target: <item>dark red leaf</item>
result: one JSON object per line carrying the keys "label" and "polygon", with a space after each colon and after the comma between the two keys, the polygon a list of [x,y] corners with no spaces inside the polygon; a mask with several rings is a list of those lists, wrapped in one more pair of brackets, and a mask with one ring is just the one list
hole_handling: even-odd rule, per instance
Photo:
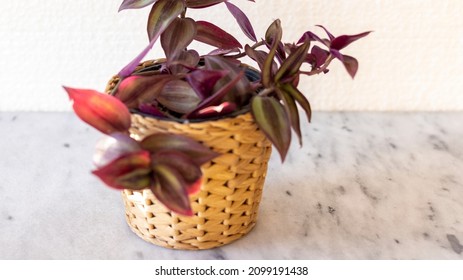
{"label": "dark red leaf", "polygon": [[199,69],[189,73],[186,77],[186,79],[196,93],[201,99],[205,99],[211,96],[213,92],[214,87],[219,80],[226,76],[229,72],[225,70],[209,70]]}
{"label": "dark red leaf", "polygon": [[187,155],[194,161],[196,165],[202,165],[208,162],[218,156],[219,154],[211,150],[203,145],[192,139],[188,137],[180,135],[169,134],[159,133],[146,137],[141,143],[142,148],[149,151],[154,154],[163,150],[175,150],[183,153]]}
{"label": "dark red leaf", "polygon": [[244,72],[241,72],[231,81],[211,96],[208,98],[204,100],[192,111],[185,116],[186,118],[190,118],[195,115],[196,115],[202,110],[205,108],[221,104],[224,100],[225,96],[230,93],[230,92],[235,86],[244,76]]}
{"label": "dark red leaf", "polygon": [[165,117],[165,115],[158,107],[153,104],[141,104],[139,107],[140,112],[156,117]]}
{"label": "dark red leaf", "polygon": [[324,26],[320,25],[315,25],[317,26],[323,29],[324,29],[324,30],[328,36],[330,41],[333,41],[335,38],[335,36],[330,33]]}
{"label": "dark red leaf", "polygon": [[221,49],[227,49],[242,48],[242,46],[237,39],[230,34],[213,24],[205,21],[197,21],[197,33],[195,37],[195,40],[202,42]]}
{"label": "dark red leaf", "polygon": [[340,50],[346,47],[352,43],[368,35],[371,31],[370,32],[366,32],[355,35],[344,35],[337,37],[333,40],[332,40],[330,48],[336,50]]}
{"label": "dark red leaf", "polygon": [[64,87],[73,103],[73,108],[75,112],[82,120],[103,133],[108,134],[115,132],[124,132],[128,130],[131,124],[130,113],[126,106],[117,99],[109,95],[92,90],[79,89]]}
{"label": "dark red leaf", "polygon": [[181,174],[175,169],[168,165],[162,164],[157,164],[153,166],[153,170],[155,178],[155,184],[151,188],[152,192],[161,203],[169,209],[174,212],[181,215],[189,216],[193,215],[188,194],[188,190],[187,184],[183,179]]}
{"label": "dark red leaf", "polygon": [[344,58],[343,63],[347,71],[352,78],[353,79],[354,79],[358,70],[359,64],[357,60],[353,57],[345,55],[343,56]]}
{"label": "dark red leaf", "polygon": [[197,193],[200,189],[203,175],[200,166],[196,165],[190,157],[183,153],[173,150],[163,150],[153,155],[153,165],[159,164],[163,164],[171,167],[180,173],[183,179],[187,184],[187,188],[188,194],[192,195]]}
{"label": "dark red leaf", "polygon": [[314,67],[317,68],[318,68],[323,65],[326,61],[329,55],[329,52],[317,46],[314,46],[311,51],[311,53],[314,57]]}
{"label": "dark red leaf", "polygon": [[128,107],[132,109],[137,109],[142,104],[149,104],[154,102],[155,98],[159,95],[166,84],[176,78],[171,75],[162,75],[140,76],[136,76],[131,76],[126,78],[120,83],[118,88],[114,96],[123,102]]}
{"label": "dark red leaf", "polygon": [[100,178],[104,183],[113,188],[118,189],[131,189],[138,190],[150,187],[152,183],[151,174],[151,161],[149,152],[145,151],[141,151],[133,153],[127,154],[111,162],[107,165],[92,172],[92,173]]}
{"label": "dark red leaf", "polygon": [[[243,67],[240,67],[241,64],[238,60],[237,63],[231,61],[220,56],[204,56],[205,64],[205,69],[209,70],[224,71],[228,71],[228,74],[217,82],[214,88],[215,94],[223,88],[226,87],[243,71]],[[238,104],[243,104],[248,102],[249,98],[250,84],[248,79],[243,75],[242,78],[231,88],[230,92],[223,101],[227,101],[232,102]],[[213,105],[217,105],[220,103],[212,104]]]}

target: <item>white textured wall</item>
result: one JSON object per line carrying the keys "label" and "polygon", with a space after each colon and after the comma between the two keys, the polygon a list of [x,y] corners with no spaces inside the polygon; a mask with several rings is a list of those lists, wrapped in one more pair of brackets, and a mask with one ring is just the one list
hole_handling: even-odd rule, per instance
{"label": "white textured wall", "polygon": [[[375,30],[373,34],[346,49],[345,53],[355,55],[360,61],[360,69],[356,80],[352,81],[337,62],[329,75],[305,79],[302,86],[316,110],[463,110],[463,42],[463,1],[459,0],[270,0],[257,0],[255,4],[242,0],[233,1],[248,12],[258,34],[263,34],[268,24],[277,17],[282,20],[287,40],[297,40],[302,33],[316,24],[324,24],[336,34]],[[60,85],[91,88],[102,90],[108,78],[115,73],[146,45],[145,24],[149,10],[127,11],[118,14],[117,10],[121,0],[24,0],[20,1],[2,1],[0,12],[0,110],[70,110],[68,100]],[[212,19],[231,33],[241,34],[231,17],[221,6],[191,13],[203,19]],[[150,56],[162,56],[161,48],[156,48]]]}

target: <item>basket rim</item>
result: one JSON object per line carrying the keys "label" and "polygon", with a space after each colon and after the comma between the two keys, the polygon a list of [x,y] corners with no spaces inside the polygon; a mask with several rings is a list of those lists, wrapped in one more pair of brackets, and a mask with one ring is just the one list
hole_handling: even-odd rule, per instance
{"label": "basket rim", "polygon": [[[198,123],[202,123],[212,121],[220,121],[229,119],[233,119],[237,117],[251,113],[251,104],[248,104],[239,110],[223,116],[214,117],[205,119],[192,119],[168,118],[159,117],[155,116],[145,113],[139,111],[135,109],[131,109],[129,110],[131,114],[139,115],[146,118],[150,118],[155,119],[161,121],[171,122],[181,124]],[[137,68],[133,73],[142,72],[146,68],[154,66],[165,62],[164,58],[159,59],[147,60],[140,63]],[[256,69],[248,64],[242,63],[241,65],[246,69],[245,71],[260,75],[262,73]],[[111,82],[120,77],[116,75],[112,77],[108,83],[108,86]],[[145,66],[143,65],[150,62],[150,66]],[[145,68],[139,68],[143,66]]]}

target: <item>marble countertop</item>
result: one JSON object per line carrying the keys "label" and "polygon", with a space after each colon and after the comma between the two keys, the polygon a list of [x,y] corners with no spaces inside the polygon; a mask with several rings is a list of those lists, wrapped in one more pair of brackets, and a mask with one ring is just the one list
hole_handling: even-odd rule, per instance
{"label": "marble countertop", "polygon": [[5,113],[0,113],[0,259],[463,259],[463,113],[315,113],[312,125],[303,130],[305,146],[300,149],[295,140],[286,163],[282,165],[276,152],[272,157],[257,226],[249,235],[236,242],[218,249],[196,252],[168,250],[146,243],[131,232],[125,222],[123,204],[119,193],[103,186],[90,172],[93,148],[100,134],[80,121],[71,113]]}

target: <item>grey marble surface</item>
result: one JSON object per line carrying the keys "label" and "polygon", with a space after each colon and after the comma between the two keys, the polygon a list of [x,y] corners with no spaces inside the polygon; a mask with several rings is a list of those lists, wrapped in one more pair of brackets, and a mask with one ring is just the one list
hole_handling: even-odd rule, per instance
{"label": "grey marble surface", "polygon": [[131,232],[125,223],[123,206],[119,193],[105,187],[90,174],[93,147],[100,134],[81,122],[71,113],[5,113],[0,113],[0,259],[463,259],[463,113],[315,113],[313,123],[304,129],[304,148],[299,148],[294,141],[286,163],[282,166],[276,153],[272,156],[258,224],[249,235],[232,244],[218,249],[198,252],[174,251],[157,247],[144,242]]}

